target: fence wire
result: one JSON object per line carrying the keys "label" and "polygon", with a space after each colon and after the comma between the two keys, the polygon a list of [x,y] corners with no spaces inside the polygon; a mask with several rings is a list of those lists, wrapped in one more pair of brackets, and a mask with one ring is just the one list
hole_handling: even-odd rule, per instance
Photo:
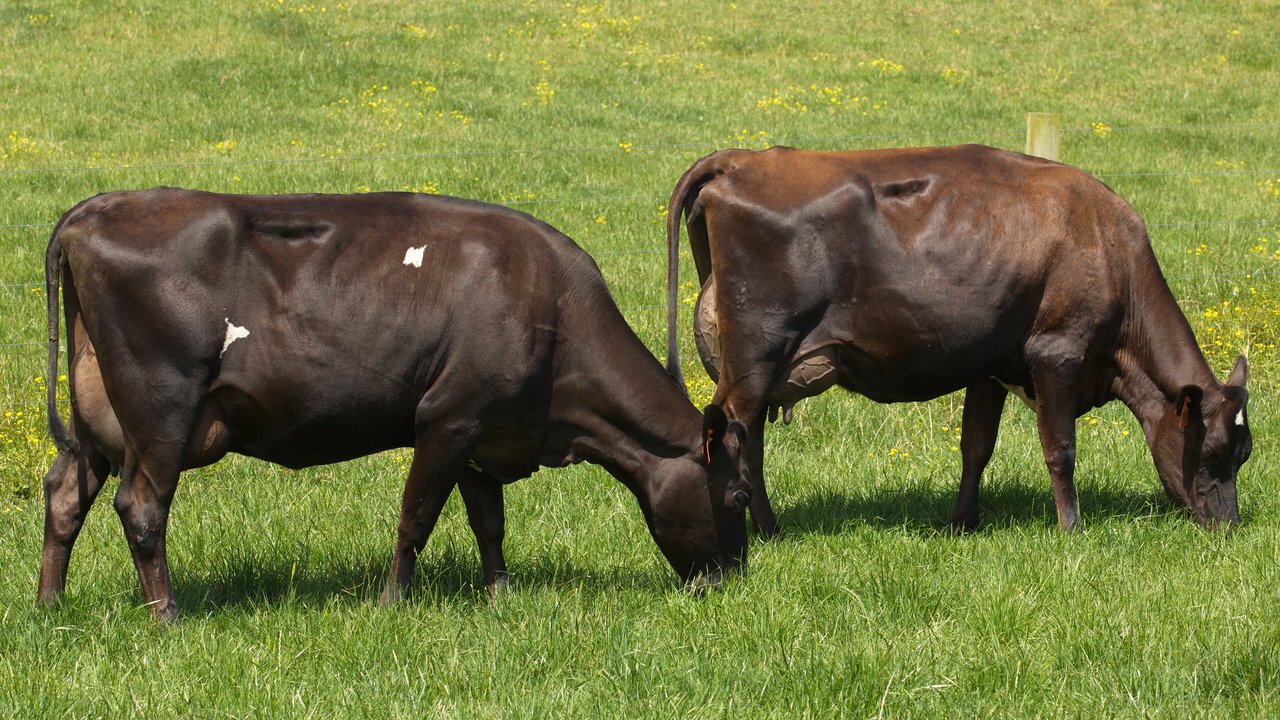
{"label": "fence wire", "polygon": [[[440,152],[377,154],[323,157],[232,160],[52,167],[20,169],[0,169],[0,176],[60,175],[204,168],[228,168],[276,165],[315,165],[481,157],[527,157],[560,154],[611,153],[624,152],[616,145],[478,149]],[[846,143],[888,142],[943,137],[968,138],[1023,135],[1025,128],[966,131],[945,131],[887,134],[798,137],[771,139],[770,143],[802,146],[841,142]],[[1180,177],[1280,176],[1280,169],[1232,169],[1116,172],[1091,173],[1101,179]],[[624,194],[517,200],[499,203],[511,207],[569,204],[666,201],[666,194]],[[1246,130],[1251,131],[1280,129],[1280,123],[1244,123],[1240,124],[1158,125],[1108,128],[1113,133]],[[1280,225],[1280,217],[1270,218],[1219,219],[1151,222],[1146,225],[1150,229]],[[678,150],[701,148],[713,149],[725,145],[720,140],[629,144],[626,152]],[[1211,278],[1275,278],[1280,272],[1266,269],[1232,272],[1179,274],[1166,276],[1169,281],[1200,280]],[[645,247],[590,251],[593,256],[649,255],[666,253],[664,248]],[[51,231],[54,222],[0,223],[0,232]],[[45,339],[32,341],[0,343],[0,353],[48,348]],[[619,306],[623,312],[665,310],[664,303]],[[0,283],[0,290],[43,288],[44,282]],[[41,405],[42,401],[14,401],[0,403],[0,410]],[[1090,127],[1063,128],[1062,133],[1085,133],[1095,131]]]}

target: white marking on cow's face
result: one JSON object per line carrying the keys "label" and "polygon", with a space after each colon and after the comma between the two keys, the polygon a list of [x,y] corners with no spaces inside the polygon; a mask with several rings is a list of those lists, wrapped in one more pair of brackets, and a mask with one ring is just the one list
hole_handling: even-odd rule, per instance
{"label": "white marking on cow's face", "polygon": [[1242,409],[1237,412],[1234,421],[1236,426],[1244,427],[1245,423],[1245,419],[1243,409]]}
{"label": "white marking on cow's face", "polygon": [[239,339],[244,338],[250,335],[250,331],[245,327],[234,325],[227,317],[225,320],[227,327],[223,346],[219,357],[223,356],[232,343]]}
{"label": "white marking on cow's face", "polygon": [[411,265],[416,268],[420,268],[423,262],[426,245],[416,248],[412,247],[408,249],[403,261],[403,265]]}

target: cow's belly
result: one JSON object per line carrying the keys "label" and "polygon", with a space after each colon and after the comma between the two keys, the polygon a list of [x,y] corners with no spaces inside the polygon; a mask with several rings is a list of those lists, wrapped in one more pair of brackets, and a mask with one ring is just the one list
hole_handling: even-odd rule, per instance
{"label": "cow's belly", "polygon": [[[788,409],[801,399],[818,395],[836,384],[881,403],[926,401],[965,388],[976,380],[996,376],[995,368],[1004,368],[1008,377],[996,378],[1027,404],[1034,408],[1023,387],[1022,372],[1017,361],[1003,361],[991,342],[965,342],[963,338],[956,339],[960,346],[943,350],[923,345],[900,345],[894,337],[876,337],[869,347],[836,339],[820,329],[801,342],[799,351],[789,359],[765,398],[769,405]],[[718,382],[723,355],[712,278],[703,289],[695,308],[695,342],[703,365],[710,377]]]}
{"label": "cow's belly", "polygon": [[[770,404],[788,409],[801,399],[818,395],[836,384],[838,377],[837,349],[834,345],[829,344],[821,347],[806,349],[792,358],[770,390],[767,399]],[[714,292],[708,292],[711,280],[700,295],[695,310],[695,343],[704,367],[711,378],[718,383],[721,358],[721,348]]]}
{"label": "cow's belly", "polygon": [[345,461],[385,450],[413,446],[413,403],[410,397],[398,398],[377,391],[378,383],[371,381],[357,393],[336,393],[333,387],[278,380],[263,387],[256,383],[219,382],[212,390],[205,406],[217,409],[209,414],[229,430],[228,451],[264,460],[290,468],[297,468]]}

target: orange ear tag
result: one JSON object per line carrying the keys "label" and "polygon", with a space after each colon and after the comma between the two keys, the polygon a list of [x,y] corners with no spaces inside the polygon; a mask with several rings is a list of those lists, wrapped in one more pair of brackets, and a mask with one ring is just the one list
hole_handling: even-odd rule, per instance
{"label": "orange ear tag", "polygon": [[708,465],[710,465],[712,460],[711,446],[715,432],[709,429],[708,428],[706,440],[704,444],[704,454]]}
{"label": "orange ear tag", "polygon": [[1184,396],[1181,410],[1179,412],[1180,419],[1179,426],[1180,429],[1186,429],[1188,423],[1188,419],[1190,400],[1190,396]]}

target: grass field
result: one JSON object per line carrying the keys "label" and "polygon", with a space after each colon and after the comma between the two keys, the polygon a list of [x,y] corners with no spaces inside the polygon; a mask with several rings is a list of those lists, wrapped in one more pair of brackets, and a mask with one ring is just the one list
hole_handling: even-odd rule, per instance
{"label": "grass field", "polygon": [[[1275,447],[1280,345],[1280,60],[1276,3],[1095,0],[1073,3],[496,2],[24,0],[0,4],[0,488],[0,717],[1187,717],[1273,717],[1280,714],[1280,494]],[[984,486],[982,530],[958,537],[947,530],[958,474],[959,395],[920,405],[881,406],[838,392],[805,402],[792,426],[771,431],[766,455],[784,536],[750,546],[751,573],[719,593],[696,598],[678,587],[626,490],[595,466],[544,471],[507,489],[507,549],[515,591],[489,601],[472,537],[455,496],[423,553],[411,599],[389,610],[374,604],[389,562],[406,452],[295,472],[237,457],[183,477],[170,524],[169,553],[183,623],[161,628],[150,622],[107,487],[76,546],[65,607],[49,612],[34,605],[42,519],[40,479],[52,456],[43,428],[43,248],[59,214],[94,192],[165,184],[235,192],[418,190],[506,203],[553,223],[594,255],[627,317],[650,348],[661,353],[664,204],[674,182],[694,159],[723,146],[852,148],[977,142],[1021,150],[1026,111],[1062,113],[1064,160],[1097,174],[1145,215],[1163,268],[1220,377],[1248,351],[1255,454],[1240,476],[1242,526],[1229,538],[1202,531],[1165,500],[1136,422],[1118,402],[1080,419],[1078,483],[1083,531],[1060,534],[1030,412],[1010,402]],[[712,389],[697,365],[685,314],[685,370],[701,399]]]}

